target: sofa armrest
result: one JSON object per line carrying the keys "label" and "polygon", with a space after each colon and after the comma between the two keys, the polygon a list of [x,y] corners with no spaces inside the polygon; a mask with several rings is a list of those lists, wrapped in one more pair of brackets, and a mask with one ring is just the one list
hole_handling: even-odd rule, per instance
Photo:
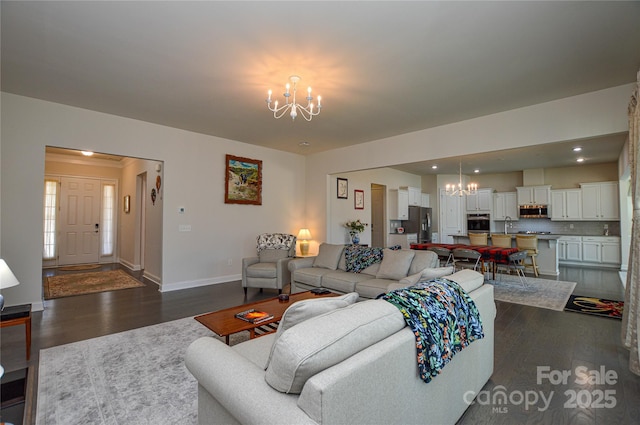
{"label": "sofa armrest", "polygon": [[[297,406],[298,396],[278,392],[269,386],[264,379],[265,372],[252,362],[238,353],[230,347],[218,340],[208,337],[204,337],[195,341],[188,347],[185,359],[186,367],[197,380],[198,384],[202,387],[240,423],[265,424],[281,423],[285,417],[288,423],[304,424],[316,424]],[[213,422],[216,418],[207,418]],[[200,418],[201,424],[204,418]]]}
{"label": "sofa armrest", "polygon": [[302,258],[299,258],[291,260],[288,265],[289,270],[292,272],[298,269],[307,268],[312,267],[316,257],[306,257]]}
{"label": "sofa armrest", "polygon": [[255,256],[257,257],[247,257],[242,259],[242,266],[243,270],[247,267],[253,264],[255,264],[259,262],[259,257]]}

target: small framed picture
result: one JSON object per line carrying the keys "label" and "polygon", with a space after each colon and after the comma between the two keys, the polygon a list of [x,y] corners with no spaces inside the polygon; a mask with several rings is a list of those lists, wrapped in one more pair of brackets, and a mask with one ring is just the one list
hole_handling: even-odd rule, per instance
{"label": "small framed picture", "polygon": [[126,195],[125,197],[124,195],[123,205],[123,209],[124,213],[130,213],[130,195]]}
{"label": "small framed picture", "polygon": [[337,178],[337,198],[342,199],[348,199],[348,180],[344,178]]}
{"label": "small framed picture", "polygon": [[362,190],[354,190],[354,205],[355,209],[364,209],[364,191]]}

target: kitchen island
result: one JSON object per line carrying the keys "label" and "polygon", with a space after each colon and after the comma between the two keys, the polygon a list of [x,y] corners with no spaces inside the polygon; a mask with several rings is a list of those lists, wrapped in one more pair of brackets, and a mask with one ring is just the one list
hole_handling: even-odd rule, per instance
{"label": "kitchen island", "polygon": [[[559,268],[557,242],[562,235],[543,233],[535,234],[538,238],[538,254],[536,260],[540,274],[550,275],[559,276]],[[455,243],[464,244],[469,244],[469,237],[465,234],[457,234],[453,235],[449,235],[453,237]],[[516,246],[515,238],[518,233],[511,233],[512,239],[512,246]],[[491,244],[491,234],[488,237],[489,244]]]}

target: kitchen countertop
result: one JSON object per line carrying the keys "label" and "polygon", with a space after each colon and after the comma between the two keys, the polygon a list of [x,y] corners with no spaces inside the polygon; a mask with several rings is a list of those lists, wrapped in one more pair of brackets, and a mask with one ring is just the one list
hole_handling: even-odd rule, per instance
{"label": "kitchen countertop", "polygon": [[[524,235],[537,235],[539,240],[549,240],[558,239],[562,237],[568,236],[575,237],[592,237],[596,236],[609,237],[621,237],[618,235],[613,235],[591,234],[592,235],[584,234],[566,234],[548,233],[544,234],[528,233],[530,234],[522,233],[507,233],[511,235],[514,239],[517,234]],[[449,236],[456,237],[460,237],[469,238],[468,234],[451,234]],[[495,234],[504,235],[500,232],[496,232]],[[491,238],[491,234],[489,234],[487,238]]]}

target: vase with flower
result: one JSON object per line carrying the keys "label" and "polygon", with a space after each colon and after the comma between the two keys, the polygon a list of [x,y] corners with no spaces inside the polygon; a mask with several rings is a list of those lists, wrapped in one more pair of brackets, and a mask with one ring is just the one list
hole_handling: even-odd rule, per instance
{"label": "vase with flower", "polygon": [[365,227],[369,224],[363,223],[358,219],[356,220],[349,221],[345,223],[345,227],[347,228],[353,244],[359,244],[360,241],[359,234],[364,231]]}

